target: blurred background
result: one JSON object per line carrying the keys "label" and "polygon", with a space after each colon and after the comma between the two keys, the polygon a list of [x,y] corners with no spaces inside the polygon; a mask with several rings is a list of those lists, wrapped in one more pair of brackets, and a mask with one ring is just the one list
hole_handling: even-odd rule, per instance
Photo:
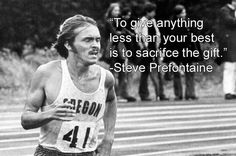
{"label": "blurred background", "polygon": [[[0,97],[1,103],[13,104],[20,103],[25,99],[26,93],[32,74],[39,65],[48,61],[59,57],[56,52],[50,47],[56,39],[59,25],[67,18],[76,14],[81,14],[89,16],[95,19],[98,23],[102,37],[105,33],[104,20],[104,15],[111,2],[119,2],[123,7],[128,6],[131,8],[133,17],[138,18],[143,15],[143,6],[148,0],[123,0],[118,1],[112,0],[32,0],[1,0],[0,3]],[[180,3],[186,6],[189,16],[193,19],[199,19],[204,20],[204,30],[200,33],[207,34],[214,33],[217,38],[218,26],[219,20],[218,15],[221,7],[226,4],[226,0],[149,0],[151,2],[155,3],[157,6],[156,19],[169,19],[173,6]],[[214,63],[214,58],[212,58],[202,63],[206,64],[213,64],[214,68],[214,73],[196,73],[195,79],[196,83],[196,89],[198,97],[219,96],[223,96],[222,87],[222,66],[219,66]],[[130,93],[134,96],[138,95],[137,91],[139,83],[139,73],[131,73],[132,83],[129,87]],[[173,82],[165,81],[166,95],[170,98],[173,94]],[[213,43],[200,44],[203,50],[213,48],[218,46],[217,42]],[[102,52],[104,48],[104,40],[102,40]],[[153,88],[150,84],[150,89],[154,96]],[[108,66],[103,62],[98,62],[106,67]]]}

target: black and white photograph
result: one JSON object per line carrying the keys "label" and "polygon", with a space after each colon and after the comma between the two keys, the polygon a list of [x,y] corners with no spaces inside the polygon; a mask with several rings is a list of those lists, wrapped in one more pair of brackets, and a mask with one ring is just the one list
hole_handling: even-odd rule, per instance
{"label": "black and white photograph", "polygon": [[236,0],[0,0],[0,151],[0,156],[236,156]]}

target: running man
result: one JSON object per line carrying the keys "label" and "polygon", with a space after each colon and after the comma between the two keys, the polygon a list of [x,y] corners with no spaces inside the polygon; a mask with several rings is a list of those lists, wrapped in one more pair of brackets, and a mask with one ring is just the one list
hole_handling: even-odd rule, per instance
{"label": "running man", "polygon": [[[96,22],[91,18],[80,15],[76,15],[65,20],[61,26],[57,37],[57,41],[54,46],[62,57],[66,59],[52,61],[39,67],[33,76],[27,102],[25,106],[24,111],[21,117],[21,122],[24,129],[40,128],[39,144],[35,152],[34,156],[55,156],[62,155],[85,156],[110,156],[114,137],[114,131],[116,119],[116,96],[114,90],[114,77],[109,71],[97,65],[98,55],[100,48],[100,34]],[[102,120],[104,123],[104,135],[100,144],[98,144],[98,133]]]}

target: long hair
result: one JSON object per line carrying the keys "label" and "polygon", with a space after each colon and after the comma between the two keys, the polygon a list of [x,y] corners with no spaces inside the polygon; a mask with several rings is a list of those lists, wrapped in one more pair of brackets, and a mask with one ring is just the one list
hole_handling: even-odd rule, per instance
{"label": "long hair", "polygon": [[76,35],[74,32],[74,30],[80,27],[85,27],[91,25],[97,26],[97,24],[95,20],[89,17],[88,17],[81,15],[78,14],[78,15],[73,16],[65,20],[60,26],[59,31],[57,35],[57,40],[53,46],[55,46],[54,47],[62,57],[67,58],[68,56],[68,51],[66,47],[65,48],[65,44],[67,41],[69,45],[72,45],[73,42],[76,36]]}
{"label": "long hair", "polygon": [[111,12],[112,14],[113,9],[116,7],[120,7],[120,4],[118,3],[111,3],[105,14],[105,19],[108,19],[112,17]]}

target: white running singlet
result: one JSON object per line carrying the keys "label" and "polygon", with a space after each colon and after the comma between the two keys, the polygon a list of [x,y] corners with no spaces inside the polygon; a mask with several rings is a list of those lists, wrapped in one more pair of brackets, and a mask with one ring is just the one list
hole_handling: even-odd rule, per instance
{"label": "white running singlet", "polygon": [[105,86],[106,71],[101,67],[97,65],[99,70],[101,68],[101,75],[98,89],[92,93],[85,93],[79,90],[74,84],[70,76],[67,65],[66,60],[61,60],[62,72],[62,81],[60,90],[58,95],[56,99],[52,104],[42,107],[42,111],[48,110],[62,103],[68,102],[74,105],[72,109],[76,110],[76,114],[75,118],[71,121],[62,121],[54,120],[41,127],[40,131],[39,144],[47,148],[55,149],[61,152],[70,153],[78,153],[94,151],[97,147],[98,139],[98,134],[104,113],[105,109],[105,105],[107,93]]}

